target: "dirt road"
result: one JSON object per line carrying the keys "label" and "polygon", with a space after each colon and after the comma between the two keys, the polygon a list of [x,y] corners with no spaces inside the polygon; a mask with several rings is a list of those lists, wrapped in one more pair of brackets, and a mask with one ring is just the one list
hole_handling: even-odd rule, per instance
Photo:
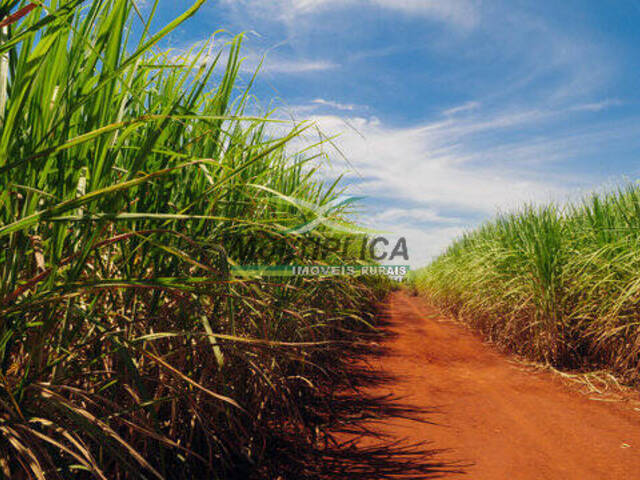
{"label": "dirt road", "polygon": [[517,480],[521,479],[588,480],[640,479],[640,410],[640,404],[625,402],[607,402],[579,392],[553,373],[527,371],[462,327],[450,322],[422,299],[398,291],[390,297],[386,308],[393,336],[387,341],[388,354],[373,361],[373,365],[398,379],[377,388],[379,393],[392,393],[403,398],[406,403],[429,409],[436,407],[439,413],[429,415],[429,420],[437,424],[424,424],[399,419],[391,420],[376,428],[393,437],[414,442],[429,441],[432,448],[451,449],[439,456],[444,459],[469,462],[465,475],[455,473],[445,477],[479,480]]}

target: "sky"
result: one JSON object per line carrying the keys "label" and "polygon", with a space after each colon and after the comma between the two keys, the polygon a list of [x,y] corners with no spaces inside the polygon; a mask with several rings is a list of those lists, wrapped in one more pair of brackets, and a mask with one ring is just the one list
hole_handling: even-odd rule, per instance
{"label": "sky", "polygon": [[[640,1],[632,0],[323,0],[210,0],[199,13],[166,39],[167,45],[181,52],[200,44],[220,29],[226,30],[218,39],[245,32],[243,74],[247,81],[260,58],[266,59],[253,92],[267,106],[279,107],[283,115],[314,121],[326,136],[338,135],[327,177],[348,168],[345,183],[350,194],[365,197],[359,220],[370,227],[407,238],[412,268],[425,265],[456,237],[501,212],[514,210],[526,203],[573,202],[593,190],[610,189],[623,182],[636,181],[640,171]],[[157,24],[166,23],[191,4],[185,1],[161,0]]]}

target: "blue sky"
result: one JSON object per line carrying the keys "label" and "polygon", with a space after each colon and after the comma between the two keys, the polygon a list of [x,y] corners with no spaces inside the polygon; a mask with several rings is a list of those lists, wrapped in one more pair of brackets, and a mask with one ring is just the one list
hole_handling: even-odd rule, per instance
{"label": "blue sky", "polygon": [[[502,211],[513,209],[525,202],[565,201],[591,190],[638,178],[640,168],[640,1],[543,0],[531,1],[509,0],[211,0],[198,14],[168,39],[169,46],[181,50],[204,41],[221,28],[231,33],[245,32],[246,75],[266,53],[266,62],[254,92],[266,105],[270,101],[298,119],[313,119],[327,135],[341,134],[336,142],[355,169],[346,178],[352,194],[367,196],[361,220],[373,227],[408,237],[412,266],[424,264],[463,231]],[[161,0],[158,24],[174,17],[190,3]],[[335,153],[334,170],[346,168],[344,160]]]}

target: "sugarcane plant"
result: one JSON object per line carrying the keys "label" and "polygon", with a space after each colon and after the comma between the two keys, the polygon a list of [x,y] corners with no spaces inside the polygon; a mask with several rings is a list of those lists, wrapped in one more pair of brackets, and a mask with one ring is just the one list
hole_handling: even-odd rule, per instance
{"label": "sugarcane plant", "polygon": [[[309,125],[284,123],[274,112],[262,112],[250,93],[256,75],[242,68],[241,37],[218,35],[188,51],[167,51],[162,40],[196,13],[205,0],[198,0],[180,16],[153,33],[158,0],[142,7],[132,0],[80,0],[37,2],[2,0],[0,7],[0,277],[0,475],[6,478],[222,478],[242,472],[258,472],[269,459],[269,437],[294,433],[310,440],[314,433],[300,402],[317,393],[313,379],[321,374],[313,355],[362,316],[361,308],[370,298],[370,290],[359,282],[337,279],[285,279],[235,278],[230,271],[235,263],[271,263],[261,247],[278,242],[290,245],[288,262],[310,262],[285,232],[300,221],[301,212],[286,197],[321,205],[336,199],[341,187],[319,181],[317,150],[291,144]],[[247,240],[259,246],[246,253]],[[345,212],[334,213],[343,222]]]}

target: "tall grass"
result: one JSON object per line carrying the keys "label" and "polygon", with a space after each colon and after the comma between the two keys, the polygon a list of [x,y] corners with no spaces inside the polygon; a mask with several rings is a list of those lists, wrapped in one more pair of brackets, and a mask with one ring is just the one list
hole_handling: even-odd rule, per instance
{"label": "tall grass", "polygon": [[[282,232],[300,223],[301,212],[272,193],[322,205],[339,195],[336,185],[324,185],[308,166],[309,156],[293,154],[287,146],[306,127],[302,125],[276,136],[269,117],[249,117],[246,112],[255,112],[249,85],[241,88],[236,80],[241,67],[240,36],[210,55],[210,44],[180,56],[158,50],[159,41],[197,12],[203,1],[196,1],[183,15],[154,34],[150,27],[158,2],[150,5],[151,16],[143,18],[132,0],[49,1],[5,26],[0,47],[0,474],[5,478],[214,478],[257,475],[281,459],[270,457],[270,442],[280,435],[297,435],[299,443],[314,441],[317,426],[307,408],[309,399],[318,395],[329,341],[347,337],[366,316],[373,291],[362,283],[338,279],[240,280],[229,275],[233,263],[271,263],[265,247],[281,242],[289,246],[287,261],[306,262],[313,260]],[[1,1],[0,19],[26,6],[29,2]],[[246,250],[248,240],[257,247]]]}
{"label": "tall grass", "polygon": [[640,383],[640,187],[629,185],[612,193],[592,196],[582,202],[563,209],[558,207],[526,208],[521,212],[502,216],[461,238],[428,267],[416,273],[413,279],[416,287],[500,344],[513,351],[560,367],[590,369],[608,369],[629,382]]}

